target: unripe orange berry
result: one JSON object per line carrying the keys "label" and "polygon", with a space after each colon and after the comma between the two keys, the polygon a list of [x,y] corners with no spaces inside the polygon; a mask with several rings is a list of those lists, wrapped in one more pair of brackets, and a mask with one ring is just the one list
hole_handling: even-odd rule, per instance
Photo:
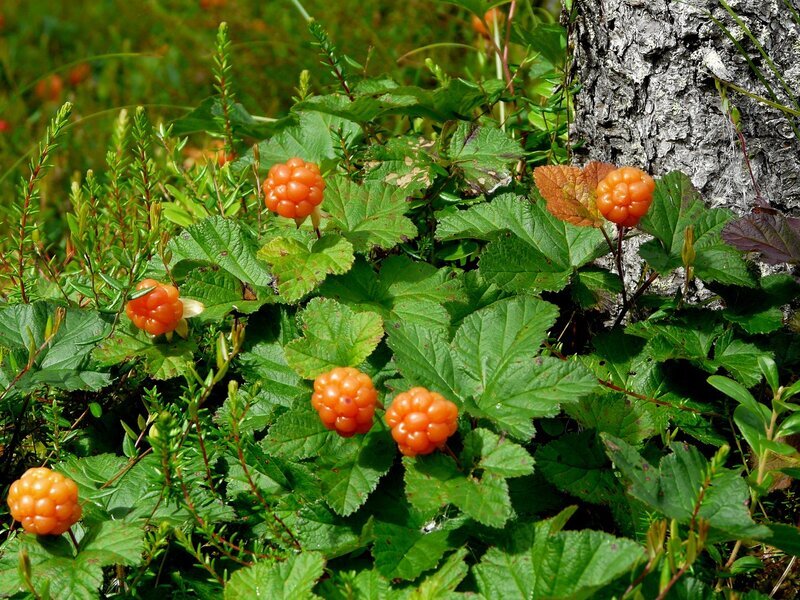
{"label": "unripe orange berry", "polygon": [[183,315],[183,304],[179,298],[178,288],[169,284],[164,284],[152,279],[146,279],[137,284],[137,291],[150,287],[156,287],[152,291],[128,302],[126,306],[126,313],[137,328],[142,329],[152,335],[158,335],[174,331]]}
{"label": "unripe orange berry", "polygon": [[311,215],[315,208],[322,202],[325,183],[316,164],[304,161],[300,158],[291,158],[285,163],[276,164],[271,167],[268,177],[263,184],[266,206],[270,210],[288,218],[303,219]]}
{"label": "unripe orange berry", "polygon": [[312,405],[318,413],[325,427],[336,432],[343,437],[350,437],[357,433],[362,434],[371,430],[377,399],[377,393],[369,376],[353,367],[338,367],[318,376],[314,382],[314,392],[311,399]]}
{"label": "unripe orange berry", "polygon": [[452,402],[445,399],[442,395],[422,387],[415,387],[405,392],[398,394],[386,412],[386,422],[391,428],[392,435],[399,447],[402,454],[410,456],[429,454],[437,448],[443,447],[446,441],[457,429],[458,407]]}
{"label": "unripe orange berry", "polygon": [[59,535],[65,532],[81,518],[82,510],[78,500],[78,488],[74,481],[45,467],[27,469],[20,479],[11,484],[8,495],[7,501],[12,517],[21,523],[25,531],[41,535]]}
{"label": "unripe orange berry", "polygon": [[640,169],[633,167],[627,166],[612,171],[598,184],[597,189],[596,205],[600,213],[608,220],[624,227],[634,227],[646,213],[651,205],[655,188],[655,182],[649,175]]}

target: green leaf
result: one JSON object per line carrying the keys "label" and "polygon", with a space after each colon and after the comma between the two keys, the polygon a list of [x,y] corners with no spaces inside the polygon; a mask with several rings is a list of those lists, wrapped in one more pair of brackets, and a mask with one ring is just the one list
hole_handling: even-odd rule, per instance
{"label": "green leaf", "polygon": [[302,410],[283,413],[270,428],[267,436],[262,443],[264,450],[274,456],[288,458],[301,459],[316,456],[329,440],[332,433],[324,427],[317,413],[312,410]]}
{"label": "green leaf", "polygon": [[[60,308],[54,304],[43,302],[0,307],[0,346],[13,351],[19,356],[18,369],[4,355],[0,375],[20,393],[45,385],[67,390],[98,390],[111,382],[107,374],[96,371],[90,363],[90,354],[96,343],[105,337],[110,330],[110,325],[97,311]],[[58,310],[63,311],[61,323],[54,335],[46,342],[49,327],[54,327]],[[20,373],[21,367],[26,365],[31,348],[34,352],[32,368]]]}
{"label": "green leaf", "polygon": [[679,172],[671,172],[658,180],[651,208],[640,222],[638,227],[657,238],[640,246],[640,255],[656,270],[663,275],[683,265],[681,256],[687,227],[693,227],[694,245],[696,255],[694,266],[695,275],[700,279],[734,285],[754,287],[756,282],[739,252],[721,240],[721,230],[735,215],[726,209],[707,209],[698,193],[687,176]]}
{"label": "green leaf", "polygon": [[[436,235],[437,239],[444,240],[471,238],[494,241],[484,252],[481,261],[481,269],[489,280],[513,290],[519,290],[530,284],[539,289],[557,290],[564,287],[575,269],[588,263],[606,252],[602,235],[596,228],[580,227],[559,220],[547,211],[543,201],[535,202],[506,193],[487,203],[482,203],[465,210],[450,210],[440,213]],[[502,232],[511,232],[513,236],[502,236]],[[488,253],[488,263],[483,262]],[[503,261],[511,261],[508,266]]]}
{"label": "green leaf", "polygon": [[608,433],[621,438],[634,445],[639,445],[645,440],[655,435],[660,428],[665,427],[668,416],[668,408],[657,405],[615,392],[597,393],[581,398],[578,403],[565,406],[565,412],[585,428]]}
{"label": "green leaf", "polygon": [[276,513],[296,536],[305,551],[313,550],[321,552],[329,559],[347,554],[366,547],[373,540],[372,519],[360,518],[358,513],[347,518],[337,516],[322,499],[313,504],[307,504],[293,495],[283,496],[278,505]]}
{"label": "green leaf", "polygon": [[298,232],[294,235],[305,235],[306,240],[301,240],[296,237],[275,237],[259,250],[258,257],[271,265],[281,299],[287,302],[296,302],[315,289],[330,274],[342,274],[349,270],[354,260],[353,247],[348,241],[336,235],[327,234],[317,240],[308,232]]}
{"label": "green leaf", "polygon": [[[174,276],[179,278],[197,267],[199,262],[214,265],[227,272],[240,281],[249,284],[255,291],[259,288],[268,288],[272,283],[272,277],[264,265],[256,257],[257,244],[253,233],[239,222],[218,216],[213,216],[183,230],[180,234],[172,238],[168,246],[173,255],[171,265]],[[182,261],[187,261],[187,265],[182,265]]]}
{"label": "green leaf", "polygon": [[405,468],[406,495],[410,503],[423,514],[431,516],[448,504],[453,504],[463,511],[466,515],[487,526],[501,528],[513,515],[506,479],[486,471],[480,479],[465,474],[459,470],[452,458],[437,453],[412,459],[405,457],[403,461]]}
{"label": "green leaf", "polygon": [[501,289],[512,292],[523,292],[527,290],[558,291],[564,288],[568,283],[572,273],[544,256],[525,242],[516,237],[506,236],[488,244],[481,254],[480,263],[480,272],[488,280],[498,285]]}
{"label": "green leaf", "polygon": [[454,362],[445,331],[438,328],[428,328],[412,323],[398,323],[389,330],[387,342],[394,353],[398,370],[410,383],[426,387],[443,395],[456,404],[460,404],[461,398],[456,389],[456,379]]}
{"label": "green leaf", "polygon": [[588,502],[599,504],[609,504],[611,500],[620,494],[620,490],[603,447],[599,443],[596,435],[592,430],[583,432],[566,434],[552,442],[540,447],[536,453],[538,472],[559,489]]}
{"label": "green leaf", "polygon": [[760,404],[744,386],[729,378],[715,375],[708,378],[708,383],[717,389],[747,408],[751,412],[763,420],[765,430],[768,423],[771,413],[767,407]]}
{"label": "green leaf", "polygon": [[118,521],[104,521],[90,528],[80,542],[79,551],[75,555],[65,536],[51,537],[22,534],[7,545],[0,561],[0,595],[8,595],[27,590],[18,573],[19,552],[25,551],[30,561],[33,585],[40,595],[44,595],[46,590],[49,597],[55,600],[73,600],[94,599],[99,596],[98,588],[103,584],[103,567],[114,565],[135,566],[141,563],[144,546],[144,531],[141,527],[129,525]]}
{"label": "green leaf", "polygon": [[308,303],[302,314],[304,336],[287,344],[285,348],[287,362],[296,372],[305,378],[312,379],[318,375],[335,367],[356,366],[365,360],[377,346],[383,336],[383,322],[379,315],[369,312],[355,313],[348,307],[330,299],[315,298]]}
{"label": "green leaf", "polygon": [[462,463],[466,466],[475,465],[473,467],[501,477],[513,478],[531,474],[533,470],[534,461],[526,449],[486,429],[478,428],[469,432],[464,438],[464,449],[462,453]]}
{"label": "green leaf", "polygon": [[162,340],[154,341],[145,332],[134,327],[132,322],[123,327],[118,327],[115,334],[98,345],[93,354],[94,358],[102,365],[109,366],[137,358],[143,358],[146,370],[154,379],[165,380],[180,376],[189,375],[194,367],[194,352],[197,348],[194,340],[186,340],[174,338],[170,341]]}
{"label": "green leaf", "polygon": [[325,230],[339,231],[346,239],[350,241],[357,252],[367,252],[375,248],[390,249],[402,242],[407,242],[417,236],[417,226],[403,214],[408,210],[407,194],[403,190],[391,185],[368,181],[360,185],[343,176],[327,179],[323,207],[330,215]]}
{"label": "green leaf", "polygon": [[476,395],[493,395],[496,386],[501,384],[507,373],[516,361],[531,360],[537,353],[549,329],[553,326],[558,315],[558,309],[554,305],[533,297],[520,296],[506,300],[502,300],[467,317],[452,340],[459,369],[472,381],[470,392]]}
{"label": "green leaf", "polygon": [[420,526],[410,527],[394,523],[378,522],[375,527],[376,540],[372,550],[376,569],[384,576],[391,579],[398,578],[408,580],[416,579],[421,573],[436,566],[445,552],[453,546],[448,540],[450,531],[445,528],[427,532]]}
{"label": "green leaf", "polygon": [[698,310],[664,322],[641,321],[628,326],[625,331],[630,334],[647,339],[646,353],[657,362],[679,359],[689,360],[698,367],[712,374],[724,367],[735,378],[745,385],[751,387],[760,381],[762,377],[758,362],[759,357],[770,355],[755,346],[735,338],[732,330],[725,331],[719,318]]}
{"label": "green leaf", "polygon": [[[339,153],[342,149],[342,139],[346,148],[350,147],[356,140],[361,131],[358,125],[348,120],[325,114],[321,112],[298,111],[296,106],[291,119],[287,121],[286,126],[270,138],[258,144],[260,166],[264,174],[273,164],[284,162],[294,157],[319,164],[323,171],[333,168],[339,159]],[[233,168],[238,172],[251,168],[254,160],[252,149],[244,156],[235,162]]]}
{"label": "green leaf", "polygon": [[327,600],[353,600],[357,599],[382,600],[388,600],[392,598],[389,582],[375,570],[363,570],[359,572],[340,570],[330,573],[330,577],[320,582],[318,590],[321,596]]}
{"label": "green leaf", "polygon": [[560,220],[549,213],[543,200],[534,201],[511,194],[503,194],[488,202],[482,203],[465,210],[455,211],[442,211],[435,236],[441,240],[472,238],[486,240],[496,239],[501,232],[508,231],[523,240],[541,254],[546,263],[551,262],[566,271],[585,265],[608,251],[601,232],[594,228],[576,226]]}
{"label": "green leaf", "polygon": [[622,285],[617,275],[605,269],[598,267],[588,266],[577,271],[573,281],[572,296],[583,309],[598,308],[602,310],[610,308],[612,303],[621,292]]}
{"label": "green leaf", "polygon": [[225,586],[224,599],[229,600],[238,600],[244,598],[256,600],[301,600],[318,598],[312,591],[317,580],[322,577],[325,561],[320,554],[313,552],[304,552],[300,554],[290,556],[282,562],[259,562],[250,567],[238,570],[230,578]]}
{"label": "green leaf", "polygon": [[748,386],[753,386],[761,381],[763,373],[759,366],[759,361],[771,357],[770,353],[763,351],[754,345],[735,338],[733,330],[728,330],[716,340],[714,351],[714,362],[729,372],[739,381]]}
{"label": "green leaf", "polygon": [[465,561],[468,552],[466,548],[460,548],[448,557],[442,566],[434,573],[426,577],[418,587],[409,595],[408,600],[444,600],[448,599],[468,573],[468,568]]}
{"label": "green leaf", "polygon": [[444,303],[461,301],[464,295],[461,281],[453,276],[453,272],[448,268],[438,269],[426,263],[412,261],[408,256],[392,256],[382,261],[380,273],[376,275],[369,264],[362,259],[358,259],[351,270],[345,275],[328,278],[320,289],[321,294],[347,304],[355,310],[370,310],[379,313],[387,323],[396,322],[410,322],[443,327],[450,324],[450,317]]}
{"label": "green leaf", "polygon": [[288,365],[283,347],[277,342],[265,342],[256,343],[246,352],[240,354],[237,361],[241,372],[247,381],[259,383],[258,396],[273,405],[291,408],[299,398],[308,397],[309,389],[301,377]]}
{"label": "green leaf", "polygon": [[275,294],[271,289],[263,288],[258,289],[260,297],[256,298],[254,291],[227,271],[218,270],[211,266],[200,266],[188,273],[181,283],[180,289],[181,297],[197,300],[204,305],[204,310],[191,320],[202,323],[219,321],[232,311],[245,314],[253,313],[266,303],[271,301]]}
{"label": "green leaf", "polygon": [[582,600],[593,597],[596,591],[632,569],[644,558],[644,548],[631,540],[615,537],[603,532],[588,530],[560,532],[549,531],[549,522],[537,523],[533,540],[527,530],[521,530],[514,548],[507,550],[496,547],[490,548],[473,570],[480,592],[487,598],[502,598],[506,600],[527,600],[531,598],[546,600]]}
{"label": "green leaf", "polygon": [[416,136],[400,136],[388,138],[385,144],[377,144],[370,146],[367,150],[367,160],[365,166],[365,180],[377,181],[397,187],[409,194],[415,191],[428,188],[433,183],[435,163],[430,151],[436,142],[421,139]]}
{"label": "green leaf", "polygon": [[453,79],[433,90],[420,88],[415,86],[399,86],[389,79],[361,81],[358,86],[359,93],[354,101],[341,94],[330,94],[323,96],[314,96],[294,106],[295,111],[318,111],[322,113],[334,115],[359,123],[367,123],[389,115],[405,115],[411,117],[427,117],[439,121],[454,119],[468,119],[475,108],[491,104],[497,101],[505,88],[505,83],[498,79],[484,79],[479,84],[461,79]]}
{"label": "green leaf", "polygon": [[[209,97],[202,101],[200,105],[189,113],[172,122],[171,135],[178,137],[184,137],[192,133],[205,132],[224,136],[225,132],[222,121],[225,116],[220,99],[216,97]],[[260,139],[265,136],[267,128],[254,119],[240,103],[234,103],[228,114],[228,119],[231,125],[234,136],[239,137],[248,137]]]}
{"label": "green leaf", "polygon": [[329,452],[324,455],[316,473],[321,480],[324,497],[329,506],[338,514],[342,516],[350,515],[363,505],[370,493],[375,490],[381,477],[386,474],[391,466],[397,449],[382,427],[374,427],[367,435],[354,436],[338,453]]}
{"label": "green leaf", "polygon": [[500,129],[466,121],[461,121],[450,139],[448,153],[452,166],[462,175],[466,188],[473,194],[489,193],[499,186],[508,184],[511,180],[510,165],[522,157],[523,152],[519,142],[511,138]]}
{"label": "green leaf", "polygon": [[538,357],[532,360],[516,361],[510,364],[503,378],[499,380],[490,394],[484,393],[477,401],[477,405],[484,414],[495,421],[502,427],[504,422],[517,424],[517,426],[508,428],[508,433],[519,439],[529,439],[532,435],[532,430],[522,426],[518,419],[555,416],[561,405],[577,402],[580,397],[593,392],[598,388],[597,380],[583,365],[575,361],[565,361],[552,357]]}
{"label": "green leaf", "polygon": [[711,537],[717,541],[749,538],[767,535],[767,530],[753,521],[748,509],[750,490],[737,471],[721,468],[709,475],[710,464],[696,448],[685,444],[672,444],[672,453],[662,458],[657,468],[650,464],[625,442],[607,434],[602,435],[608,455],[629,483],[627,490],[630,495],[666,516],[687,524],[692,520],[693,515],[708,520],[712,530]]}

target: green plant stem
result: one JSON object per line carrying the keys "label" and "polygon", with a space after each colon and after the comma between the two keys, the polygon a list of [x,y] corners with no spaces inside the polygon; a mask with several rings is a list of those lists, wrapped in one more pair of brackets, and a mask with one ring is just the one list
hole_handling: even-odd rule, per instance
{"label": "green plant stem", "polygon": [[308,22],[311,22],[313,19],[307,11],[299,0],[291,0],[294,5],[298,10],[303,18]]}

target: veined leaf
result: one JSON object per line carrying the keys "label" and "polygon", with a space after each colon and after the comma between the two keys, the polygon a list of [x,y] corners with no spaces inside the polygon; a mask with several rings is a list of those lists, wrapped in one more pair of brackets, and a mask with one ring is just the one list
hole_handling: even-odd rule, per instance
{"label": "veined leaf", "polygon": [[[226,271],[240,281],[248,284],[255,290],[259,288],[268,288],[272,282],[272,277],[264,264],[257,260],[256,255],[257,245],[254,234],[238,222],[218,216],[213,216],[187,228],[170,240],[169,248],[174,255],[171,264],[174,277],[180,277],[198,266],[198,262],[214,265]],[[184,268],[181,264],[184,260],[190,263]]]}
{"label": "veined leaf", "polygon": [[316,298],[308,303],[302,314],[304,336],[285,345],[286,361],[297,373],[306,378],[311,379],[322,373],[335,367],[356,366],[365,360],[377,346],[383,336],[383,323],[380,316],[371,312],[355,313],[348,307],[330,299]]}
{"label": "veined leaf", "polygon": [[553,215],[562,220],[579,226],[604,227],[605,221],[595,204],[596,189],[599,182],[616,167],[611,164],[591,161],[584,169],[566,165],[551,165],[536,167],[534,171],[534,178],[539,192],[546,201],[547,208]]}
{"label": "veined leaf", "polygon": [[357,436],[342,448],[342,452],[330,453],[324,456],[316,472],[321,480],[324,497],[329,506],[338,514],[342,516],[350,515],[363,505],[369,495],[377,486],[380,479],[391,467],[396,451],[396,447],[380,426],[375,426],[367,435]]}
{"label": "veined leaf", "polygon": [[114,565],[135,566],[141,563],[144,546],[144,530],[139,526],[134,526],[118,521],[104,521],[88,529],[80,544],[76,555],[65,536],[51,537],[38,537],[32,534],[22,534],[7,545],[0,561],[0,595],[11,595],[28,590],[18,574],[19,553],[25,551],[30,561],[33,584],[38,594],[46,594],[55,600],[94,600],[99,596],[98,588],[103,584],[103,567]]}
{"label": "veined leaf", "polygon": [[[506,600],[527,600],[531,598],[546,600],[584,600],[592,597],[596,591],[635,567],[645,557],[643,548],[634,541],[615,537],[603,532],[589,530],[558,532],[549,531],[549,522],[537,523],[532,539],[520,536],[514,547],[508,550],[497,547],[490,548],[473,570],[481,593],[487,598],[502,598]],[[529,534],[525,529],[520,534]]]}
{"label": "veined leaf", "polygon": [[281,562],[257,563],[252,566],[234,572],[225,587],[224,599],[229,600],[238,600],[244,598],[255,600],[302,600],[318,598],[312,591],[317,580],[322,577],[325,561],[320,554],[313,552],[305,552],[291,556]]}
{"label": "veined leaf", "polygon": [[609,456],[628,482],[628,493],[655,510],[682,523],[689,523],[695,514],[700,518],[707,519],[712,529],[712,538],[717,540],[745,539],[768,535],[768,529],[754,522],[747,507],[750,496],[748,486],[738,472],[720,467],[706,483],[709,474],[709,463],[696,448],[685,444],[673,444],[671,454],[662,458],[658,467],[651,465],[623,440],[603,433],[602,438]]}
{"label": "veined leaf", "polygon": [[144,359],[145,369],[154,379],[165,380],[191,373],[194,363],[193,354],[197,347],[195,341],[175,338],[170,341],[163,340],[155,341],[148,336],[145,332],[134,327],[131,322],[124,326],[118,327],[115,334],[102,342],[95,348],[93,356],[100,364],[108,366],[118,364],[127,360],[138,358]]}
{"label": "veined leaf", "polygon": [[[354,260],[353,247],[348,241],[336,235],[328,234],[319,239],[314,239],[312,234],[305,232],[296,232],[295,237],[275,237],[259,250],[258,257],[270,264],[277,283],[278,290],[282,299],[287,302],[296,302],[315,289],[330,274],[342,274],[349,270]],[[297,239],[301,235],[306,239]]]}
{"label": "veined leaf", "polygon": [[360,185],[353,182],[346,176],[328,178],[323,207],[330,215],[325,229],[340,232],[353,246],[357,252],[366,252],[375,247],[389,249],[401,242],[409,241],[417,236],[417,228],[413,222],[404,215],[408,208],[407,193],[398,187],[383,183],[368,181]]}
{"label": "veined leaf", "polygon": [[696,276],[705,280],[750,287],[755,287],[755,279],[748,269],[740,254],[722,241],[720,235],[723,228],[733,217],[733,213],[725,209],[707,209],[699,194],[687,176],[679,172],[671,172],[657,181],[653,202],[648,212],[642,219],[638,227],[657,238],[640,246],[640,254],[658,273],[665,274],[683,265],[681,256],[687,228],[691,227],[693,231],[695,257],[694,268]]}
{"label": "veined leaf", "polygon": [[482,193],[489,193],[498,187],[511,183],[511,172],[509,165],[522,157],[522,149],[518,141],[514,140],[507,135],[501,129],[466,121],[460,121],[449,142],[448,154],[452,164],[462,174],[466,187],[476,196]]}

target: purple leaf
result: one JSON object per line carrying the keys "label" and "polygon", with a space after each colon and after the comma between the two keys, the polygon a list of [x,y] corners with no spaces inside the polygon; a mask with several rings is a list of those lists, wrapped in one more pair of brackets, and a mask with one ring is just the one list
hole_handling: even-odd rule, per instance
{"label": "purple leaf", "polygon": [[724,241],[742,251],[755,251],[760,252],[764,261],[771,264],[789,263],[800,264],[800,219],[787,216],[776,211],[765,212],[755,212],[742,218],[729,222],[722,231],[722,237]]}

